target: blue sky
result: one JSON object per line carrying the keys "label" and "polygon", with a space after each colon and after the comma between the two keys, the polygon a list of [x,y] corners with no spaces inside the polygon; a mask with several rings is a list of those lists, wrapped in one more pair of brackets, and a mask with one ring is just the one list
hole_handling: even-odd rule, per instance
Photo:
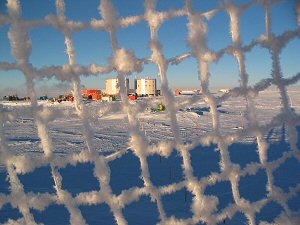
{"label": "blue sky", "polygon": [[[68,64],[68,57],[65,53],[64,37],[60,32],[49,26],[35,28],[29,32],[32,43],[32,52],[29,60],[35,67],[40,68],[46,66]],[[109,34],[105,31],[95,31],[88,29],[77,33],[72,36],[76,54],[77,63],[87,65],[94,63],[101,65],[106,65],[112,53],[109,40]],[[159,36],[163,49],[165,57],[170,58],[190,51],[187,41],[188,32],[187,25],[188,20],[186,16],[169,20],[162,25],[159,32]],[[133,50],[138,58],[150,57],[151,53],[149,48],[150,34],[149,28],[146,21],[133,26],[118,30],[117,35],[119,46],[128,49]],[[190,58],[177,65],[170,65],[168,71],[169,82],[172,88],[199,88],[198,69],[195,58]],[[211,79],[210,86],[225,87],[239,86],[238,66],[234,57],[230,55],[225,55],[216,63],[211,64]],[[229,29],[230,18],[225,11],[221,11],[207,22],[209,32],[207,43],[208,47],[213,50],[219,50],[231,44],[231,39]],[[267,50],[257,46],[250,52],[246,54],[246,68],[249,75],[249,81],[251,85],[262,79],[271,77],[271,56]],[[260,7],[254,4],[241,16],[241,36],[243,43],[247,44],[265,33],[264,10]],[[289,30],[297,30],[296,15],[293,7],[297,0],[288,0],[272,6],[272,31],[277,35]],[[93,18],[100,19],[101,17],[98,10],[99,0],[66,0],[66,16],[72,20],[89,21]],[[291,77],[300,71],[299,57],[300,47],[300,39],[295,39],[286,46],[281,55],[283,77]],[[25,19],[40,19],[51,13],[56,15],[55,0],[23,0],[22,5],[22,14]],[[0,71],[0,94],[10,94],[14,92],[25,93],[25,79],[20,71]],[[144,13],[144,0],[112,0],[118,12],[119,17],[135,15],[140,15]],[[0,26],[0,62],[16,62],[11,53],[9,41],[7,35],[10,25]],[[40,94],[54,93],[64,88],[69,88],[69,84],[52,80],[36,81],[36,88]],[[97,77],[82,77],[82,83],[88,88],[105,88],[105,78],[117,76],[115,72]],[[158,0],[157,9],[163,12],[172,8],[179,9],[184,6],[184,0]],[[195,0],[193,4],[194,11],[205,11],[210,10],[218,6],[219,0]],[[140,74],[135,73],[130,76],[132,88],[134,77],[145,76],[157,77],[158,70],[156,65],[149,63]],[[7,14],[5,0],[0,0],[0,14]],[[241,4],[248,2],[247,0],[237,0],[236,3]]]}

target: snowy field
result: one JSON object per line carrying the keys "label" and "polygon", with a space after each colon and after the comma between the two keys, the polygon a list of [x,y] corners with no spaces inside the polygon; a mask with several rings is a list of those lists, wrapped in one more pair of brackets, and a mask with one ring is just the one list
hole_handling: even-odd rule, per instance
{"label": "snowy field", "polygon": [[[86,102],[91,125],[94,132],[92,140],[97,151],[100,155],[115,158],[107,163],[110,169],[110,184],[113,194],[121,198],[123,192],[145,187],[141,178],[141,167],[139,159],[130,148],[130,135],[127,114],[122,111],[120,101],[107,103],[95,102]],[[207,105],[200,95],[192,104],[187,104],[192,96],[176,96],[176,104],[182,104],[177,113],[177,119],[180,129],[180,134],[182,145],[196,145],[190,152],[194,176],[201,180],[215,173],[220,173],[220,152],[216,150],[217,145],[202,146],[200,141],[212,132],[212,119]],[[191,209],[193,195],[183,185],[184,179],[182,158],[178,151],[174,150],[168,157],[163,157],[153,153],[147,157],[151,182],[157,187],[163,188],[176,183],[183,187],[161,196],[161,200],[167,217],[174,216],[178,219],[187,219],[193,216]],[[0,102],[1,109],[10,110],[14,113],[4,126],[6,148],[18,156],[26,155],[32,159],[43,157],[44,153],[28,103],[14,102]],[[57,103],[39,102],[40,106],[48,109],[56,115],[56,119],[48,124],[49,134],[52,139],[54,157],[65,158],[73,154],[78,154],[86,149],[82,130],[82,121],[76,114],[72,103],[68,102]],[[139,100],[131,103],[142,111],[136,119],[150,146],[154,147],[162,141],[172,141],[173,139],[168,111],[160,112],[151,112],[150,108],[162,102],[163,98],[158,97]],[[59,171],[62,177],[62,189],[67,190],[78,201],[83,192],[100,191],[101,186],[93,173],[94,163],[82,163],[62,165]],[[218,107],[222,135],[226,136],[242,132],[247,125],[245,117],[246,103],[243,97],[235,97],[228,99]],[[152,201],[149,195],[141,195],[141,197],[127,204],[122,210],[124,216],[129,224],[155,224],[159,222],[159,215],[156,203]],[[26,194],[37,193],[56,195],[50,165],[37,166],[34,171],[18,175]],[[239,185],[240,197],[252,202],[258,202],[268,196],[266,171],[262,168],[252,175],[247,175],[240,178]],[[267,126],[281,110],[280,96],[276,88],[260,92],[255,100],[255,104],[259,126]],[[294,157],[290,157],[273,172],[273,184],[282,191],[287,193],[298,185],[300,180],[300,162]],[[240,141],[229,146],[230,160],[244,169],[252,163],[260,163],[255,137],[247,136]],[[275,127],[267,131],[264,137],[269,145],[268,156],[268,162],[276,161],[286,152],[290,151],[286,125]],[[274,222],[281,213],[284,207],[288,207],[291,212],[296,214],[300,212],[300,191],[290,198],[287,206],[275,201],[269,201],[255,216],[257,224],[263,221],[270,223]],[[37,223],[60,225],[69,224],[70,216],[64,205],[51,203],[42,211],[32,208],[30,212]],[[87,224],[115,224],[115,220],[110,208],[106,203],[80,205],[79,209]],[[211,185],[207,185],[204,194],[218,197],[218,203],[215,212],[216,217],[222,216],[226,207],[231,207],[234,202],[230,181],[221,181]],[[9,219],[16,220],[22,217],[18,209],[10,204],[0,205],[0,223],[7,223]],[[3,196],[9,196],[11,190],[5,166],[1,164],[0,177],[0,202],[5,202]],[[300,88],[292,87],[288,91],[291,104],[296,113],[300,115]],[[222,220],[221,224],[247,224],[247,219],[243,213],[236,211],[233,216]],[[297,128],[300,137],[300,124]]]}

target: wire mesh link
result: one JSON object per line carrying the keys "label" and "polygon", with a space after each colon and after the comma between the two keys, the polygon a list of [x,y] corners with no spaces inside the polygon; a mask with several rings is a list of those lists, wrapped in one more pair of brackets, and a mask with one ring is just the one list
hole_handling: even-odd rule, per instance
{"label": "wire mesh link", "polygon": [[[300,191],[300,182],[286,193],[274,184],[274,172],[290,158],[295,157],[300,163],[300,155],[297,147],[298,135],[296,128],[300,123],[299,115],[291,109],[287,87],[299,81],[300,77],[299,73],[288,79],[283,77],[281,70],[280,54],[283,48],[292,40],[300,37],[299,29],[287,31],[277,37],[272,31],[270,9],[277,0],[254,0],[242,5],[237,5],[231,0],[221,1],[218,7],[207,12],[193,11],[192,0],[186,0],[183,9],[162,12],[156,10],[156,0],[145,0],[145,14],[122,18],[118,18],[116,9],[110,0],[101,0],[99,8],[102,20],[93,19],[89,22],[73,21],[66,17],[64,0],[56,0],[57,15],[47,15],[44,20],[23,20],[20,2],[16,0],[7,0],[8,15],[0,15],[0,26],[10,25],[9,38],[13,55],[17,63],[0,62],[0,71],[20,70],[26,79],[27,89],[30,96],[32,114],[44,154],[33,159],[29,156],[13,154],[6,143],[4,134],[5,124],[11,115],[18,116],[18,112],[0,108],[0,163],[5,165],[11,190],[10,194],[0,194],[0,208],[8,203],[19,210],[23,218],[15,222],[22,224],[37,224],[30,209],[44,210],[51,204],[64,205],[70,214],[70,225],[87,224],[80,210],[79,206],[107,204],[109,207],[117,224],[128,224],[122,210],[143,196],[150,196],[159,211],[159,224],[218,224],[240,212],[246,216],[249,224],[257,224],[256,215],[271,201],[278,203],[284,210],[276,219],[282,224],[300,224],[300,217],[298,213],[289,208],[287,202]],[[123,110],[128,114],[130,138],[128,148],[106,156],[99,154],[96,150],[94,142],[94,132],[86,106],[82,101],[80,92],[81,76],[86,74],[99,76],[116,70],[118,76]],[[57,118],[49,112],[45,117],[46,108],[38,106],[34,79],[54,78],[58,80],[72,82],[75,101],[75,110],[82,123],[82,133],[86,147],[79,153],[73,153],[62,158],[53,154],[53,140],[49,132],[49,123]],[[155,145],[150,145],[136,120],[139,111],[129,103],[126,93],[125,78],[132,73],[141,71],[143,66],[150,61],[158,67],[162,90],[170,121],[173,140],[166,142],[162,141]],[[213,126],[212,131],[190,144],[184,144],[179,130],[177,111],[181,107],[199,100],[193,99],[184,103],[177,103],[169,85],[167,74],[169,65],[178,64],[191,57],[195,58],[200,69],[199,76],[202,93],[207,104],[210,108]],[[58,66],[50,66],[39,69],[30,63],[31,47],[30,30],[43,26],[52,26],[64,35],[69,64]],[[113,59],[107,66],[92,64],[87,67],[76,63],[76,50],[73,45],[72,37],[74,33],[90,28],[96,31],[103,30],[109,33]],[[129,152],[131,150],[139,159],[143,187],[136,186],[128,190],[124,190],[118,195],[113,192],[110,184],[111,172],[108,163]],[[188,41],[191,51],[169,59],[165,57],[158,35],[161,25],[171,19],[187,16],[188,21]],[[240,77],[240,85],[219,97],[214,96],[209,88],[210,76],[210,64],[219,61],[226,54],[233,55],[237,60]],[[169,156],[172,151],[178,151],[183,161],[182,167],[184,176],[183,181],[160,187],[153,184],[147,158],[152,155]],[[99,191],[83,192],[74,197],[71,193],[62,188],[63,177],[58,170],[68,165],[88,162],[94,165],[94,175],[99,183]],[[136,58],[133,52],[119,47],[116,30],[137,25],[146,20],[150,30],[150,49],[152,53],[148,58],[140,59]],[[217,108],[218,104],[225,102],[229,97],[244,97],[246,101],[246,115],[247,125],[242,131],[238,130],[233,134],[223,134],[220,129],[220,116]],[[260,81],[253,86],[248,85],[248,75],[245,65],[245,54],[257,46],[265,48],[270,52],[272,60],[272,77]],[[206,44],[207,34],[207,20],[224,10],[230,17],[231,45],[217,52],[210,50]],[[200,179],[195,176],[191,162],[190,150],[200,145],[206,146],[216,144],[220,158],[220,172],[211,174]],[[265,34],[248,44],[241,42],[240,17],[252,5],[258,5],[265,9]],[[29,172],[46,165],[50,165],[56,193],[47,193],[41,194],[25,193],[23,185],[16,174]],[[281,112],[273,118],[270,123],[263,126],[257,118],[254,100],[258,93],[270,87],[274,85],[278,88],[281,98]],[[253,163],[243,168],[232,162],[229,152],[229,146],[240,141],[248,135],[256,136],[260,163]],[[240,196],[239,180],[247,175],[256,174],[260,169],[267,172],[267,196],[253,203]],[[168,217],[162,200],[163,196],[170,194],[185,188],[193,197],[191,205],[192,217],[184,219],[177,219],[176,215]],[[273,161],[268,160],[268,143],[264,137],[270,129],[282,125],[287,126],[290,151],[286,151],[281,157]],[[230,181],[234,203],[218,212],[216,210],[219,200],[217,196],[204,194],[206,188],[222,181]]]}

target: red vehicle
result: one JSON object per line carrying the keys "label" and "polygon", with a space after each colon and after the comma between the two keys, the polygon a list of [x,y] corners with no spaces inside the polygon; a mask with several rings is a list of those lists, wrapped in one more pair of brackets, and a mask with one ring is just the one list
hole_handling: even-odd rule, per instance
{"label": "red vehicle", "polygon": [[134,95],[130,95],[128,96],[129,100],[137,100],[137,95],[135,93]]}

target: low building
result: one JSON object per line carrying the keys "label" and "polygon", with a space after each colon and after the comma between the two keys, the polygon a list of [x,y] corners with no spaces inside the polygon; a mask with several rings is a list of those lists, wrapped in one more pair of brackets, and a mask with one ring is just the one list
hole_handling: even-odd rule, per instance
{"label": "low building", "polygon": [[[112,95],[114,96],[119,95],[120,90],[119,83],[118,85],[119,81],[118,78],[108,78],[110,79],[106,79],[106,91],[105,91],[107,95]],[[125,80],[126,95],[128,95],[129,91],[129,80],[127,77]]]}
{"label": "low building", "polygon": [[110,102],[115,100],[115,97],[111,96],[102,96],[102,99],[101,100],[105,102]]}
{"label": "low building", "polygon": [[5,101],[19,101],[20,100],[18,96],[19,95],[11,95],[7,96],[4,96],[3,99]]}
{"label": "low building", "polygon": [[140,79],[135,79],[134,85],[136,92],[138,96],[156,96],[156,79],[152,78],[138,78]]}
{"label": "low building", "polygon": [[182,92],[182,90],[175,90],[175,95],[180,95]]}
{"label": "low building", "polygon": [[219,92],[225,93],[229,93],[230,91],[230,89],[228,88],[223,88],[225,89],[220,89]]}
{"label": "low building", "polygon": [[175,90],[175,95],[194,95],[201,94],[201,90],[195,89],[193,90]]}
{"label": "low building", "polygon": [[84,91],[83,89],[82,95],[84,96],[88,96],[92,94],[101,94],[101,91],[97,89],[85,89]]}
{"label": "low building", "polygon": [[87,90],[83,90],[82,95],[84,99],[97,100],[101,100],[102,96],[101,94],[101,90],[95,89],[85,89]]}

